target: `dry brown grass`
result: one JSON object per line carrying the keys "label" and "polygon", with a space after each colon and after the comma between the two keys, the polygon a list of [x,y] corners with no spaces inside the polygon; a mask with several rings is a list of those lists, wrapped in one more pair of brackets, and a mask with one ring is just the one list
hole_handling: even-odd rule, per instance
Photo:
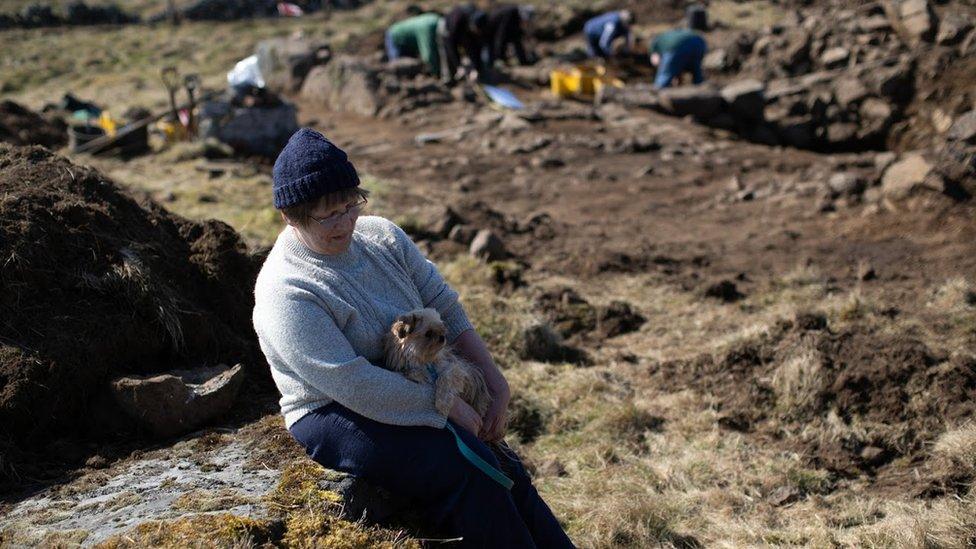
{"label": "dry brown grass", "polygon": [[823,369],[822,358],[815,349],[809,348],[801,350],[790,358],[782,362],[773,373],[771,384],[776,393],[777,407],[780,414],[791,417],[801,417],[818,407],[826,389],[825,385],[826,381]]}
{"label": "dry brown grass", "polygon": [[[506,372],[522,410],[532,408],[540,433],[535,439],[517,446],[528,462],[537,466],[536,481],[541,492],[581,547],[707,546],[918,547],[963,546],[975,531],[964,516],[972,502],[943,499],[932,502],[865,494],[862,482],[841,482],[830,472],[808,466],[802,456],[717,427],[719,398],[697,393],[693,387],[677,393],[662,392],[641,375],[641,365],[620,363],[610,358],[616,349],[627,349],[646,359],[721,352],[743,341],[761,337],[779,319],[792,319],[797,311],[822,310],[834,330],[865,322],[885,332],[909,329],[913,317],[892,319],[884,316],[885,299],[867,291],[827,292],[824,277],[814,268],[802,266],[750,295],[744,307],[713,305],[651,276],[619,276],[598,287],[579,288],[585,297],[597,301],[608,295],[631,302],[649,321],[638,332],[610,340],[596,354],[593,368],[515,361]],[[770,383],[776,393],[777,412],[785,418],[800,417],[819,403],[825,392],[822,359],[813,348],[801,347],[775,367]],[[522,325],[534,316],[530,307],[486,307],[491,301],[483,266],[463,260],[465,276],[453,277],[476,324],[489,315],[494,326]],[[866,440],[868,435],[884,438],[884,426],[844,421],[830,413],[825,420],[810,425],[795,436],[810,438]],[[969,454],[970,426],[946,434],[936,451],[966,459]],[[780,488],[796,490],[800,499],[776,508],[769,497]],[[503,331],[495,333],[494,347],[515,344]],[[913,513],[926,519],[907,522]],[[909,529],[896,534],[892,528]]]}
{"label": "dry brown grass", "polygon": [[948,430],[938,438],[933,448],[933,452],[971,470],[976,472],[976,423],[968,423],[957,428]]}

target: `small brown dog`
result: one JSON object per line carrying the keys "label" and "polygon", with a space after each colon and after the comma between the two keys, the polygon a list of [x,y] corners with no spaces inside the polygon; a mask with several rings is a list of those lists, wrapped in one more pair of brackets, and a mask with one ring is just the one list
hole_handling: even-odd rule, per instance
{"label": "small brown dog", "polygon": [[[479,368],[458,356],[446,343],[446,329],[437,311],[427,308],[411,311],[396,318],[384,339],[384,349],[387,369],[400,373],[414,382],[435,385],[435,406],[440,413],[447,416],[455,398],[460,397],[483,418],[492,400],[484,377]],[[428,366],[433,366],[433,374]]]}

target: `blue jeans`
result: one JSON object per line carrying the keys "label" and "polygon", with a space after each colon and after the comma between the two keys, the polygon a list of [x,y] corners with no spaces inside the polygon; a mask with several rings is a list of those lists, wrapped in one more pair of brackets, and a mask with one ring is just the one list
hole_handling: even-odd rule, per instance
{"label": "blue jeans", "polygon": [[693,77],[693,84],[699,84],[703,82],[702,63],[707,48],[705,40],[697,36],[683,41],[673,50],[662,54],[654,83],[654,87],[658,89],[669,87],[675,78],[686,72],[690,72]]}
{"label": "blue jeans", "polygon": [[454,426],[467,445],[489,463],[505,472],[515,482],[510,492],[476,468],[461,455],[452,434],[445,429],[388,425],[365,418],[333,402],[304,416],[290,428],[291,435],[302,444],[311,458],[325,467],[358,476],[416,504],[437,536],[464,538],[457,547],[512,548],[569,548],[573,546],[549,508],[536,491],[522,463],[515,456],[498,458],[485,444],[463,428]]}
{"label": "blue jeans", "polygon": [[387,53],[388,61],[392,61],[401,57],[401,53],[394,43],[391,36],[390,31],[386,31],[384,40],[386,53]]}
{"label": "blue jeans", "polygon": [[600,44],[600,35],[595,35],[585,34],[586,46],[589,57],[593,58],[598,57],[605,58],[609,57],[609,52],[604,51]]}

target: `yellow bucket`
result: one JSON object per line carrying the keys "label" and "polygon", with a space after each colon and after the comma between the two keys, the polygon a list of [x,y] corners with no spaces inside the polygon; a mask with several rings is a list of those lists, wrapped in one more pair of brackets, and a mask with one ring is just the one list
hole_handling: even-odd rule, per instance
{"label": "yellow bucket", "polygon": [[575,86],[574,92],[583,96],[593,96],[595,92],[595,83],[596,79],[602,77],[605,72],[604,68],[599,66],[595,67],[587,66],[576,66],[571,72]]}
{"label": "yellow bucket", "polygon": [[123,125],[117,120],[113,119],[108,111],[103,111],[98,119],[97,123],[101,128],[105,130],[106,134],[110,136],[114,136],[117,130],[118,126]]}
{"label": "yellow bucket", "polygon": [[594,96],[601,79],[605,79],[606,69],[601,66],[578,65],[572,68],[562,68],[553,70],[550,74],[550,84],[553,95],[562,98],[573,96],[588,97]]}
{"label": "yellow bucket", "polygon": [[578,88],[578,83],[573,81],[573,75],[568,71],[560,69],[556,69],[550,72],[550,81],[551,91],[554,96],[561,98],[568,97],[574,93],[574,87]]}

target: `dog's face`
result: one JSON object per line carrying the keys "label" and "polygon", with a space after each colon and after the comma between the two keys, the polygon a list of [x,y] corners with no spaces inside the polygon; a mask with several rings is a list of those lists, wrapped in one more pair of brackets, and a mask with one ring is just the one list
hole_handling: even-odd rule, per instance
{"label": "dog's face", "polygon": [[446,341],[446,329],[437,311],[430,309],[420,309],[403,314],[398,317],[391,326],[391,334],[408,360],[416,364],[426,364],[434,362],[438,354],[444,348]]}

